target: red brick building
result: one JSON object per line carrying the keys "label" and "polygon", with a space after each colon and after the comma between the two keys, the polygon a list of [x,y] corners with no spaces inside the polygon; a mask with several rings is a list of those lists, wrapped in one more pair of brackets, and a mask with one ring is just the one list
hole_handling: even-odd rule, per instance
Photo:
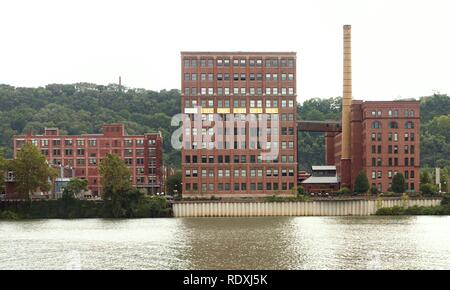
{"label": "red brick building", "polygon": [[[183,177],[183,196],[261,196],[277,194],[286,195],[291,193],[297,182],[297,140],[296,117],[296,52],[266,52],[181,52],[181,60],[182,94],[181,99],[182,111],[192,119],[196,116],[212,123],[195,129],[193,124],[183,130],[182,167]],[[235,127],[225,132],[214,127],[218,121],[213,117],[218,116],[223,120],[231,117],[241,118],[253,114],[258,120],[258,127],[264,115],[272,121],[277,120],[277,125],[266,129],[250,128],[249,123],[242,127]],[[259,135],[265,129],[271,136],[263,148],[251,138]],[[275,148],[279,153],[274,160],[265,160],[261,157],[262,153]],[[222,140],[216,139],[223,134],[227,136]],[[202,137],[198,143],[198,136]],[[232,137],[231,142],[227,137]]]}
{"label": "red brick building", "polygon": [[[351,152],[351,169],[349,173],[351,177],[351,184],[353,185],[357,176],[360,171],[365,171],[368,177],[370,185],[377,187],[380,192],[386,192],[391,188],[393,176],[398,172],[405,176],[408,191],[419,191],[420,181],[420,105],[419,101],[364,101],[353,100],[351,107],[351,140],[350,144]],[[334,138],[334,152],[338,176],[345,174],[341,167],[341,141],[342,133],[338,133]],[[326,146],[328,151],[326,156],[331,154],[332,147]]]}
{"label": "red brick building", "polygon": [[58,128],[45,128],[43,135],[26,135],[14,136],[14,158],[25,142],[30,142],[39,148],[46,157],[49,163],[53,165],[63,165],[75,168],[75,176],[84,179],[88,180],[88,186],[94,196],[101,194],[101,186],[98,168],[100,162],[105,155],[109,153],[119,155],[125,162],[129,168],[131,173],[133,186],[141,189],[148,194],[154,194],[163,191],[162,156],[162,144],[163,140],[160,133],[153,133],[141,135],[127,135],[123,124],[109,124],[102,126],[102,134],[87,134],[76,136],[61,135]]}

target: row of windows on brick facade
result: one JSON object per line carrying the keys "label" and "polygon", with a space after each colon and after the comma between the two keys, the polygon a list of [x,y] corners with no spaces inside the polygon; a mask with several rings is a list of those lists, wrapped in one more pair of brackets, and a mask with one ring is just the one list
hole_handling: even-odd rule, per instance
{"label": "row of windows on brick facade", "polygon": [[252,73],[248,74],[248,79],[246,73],[236,73],[232,74],[226,73],[220,73],[216,74],[216,78],[214,80],[214,74],[210,73],[208,74],[204,73],[200,74],[200,78],[199,80],[196,73],[184,73],[184,81],[208,81],[210,82],[215,80],[220,81],[248,81],[246,80],[253,81],[264,81],[262,80],[271,81],[294,81],[294,73],[283,73],[279,74],[275,73],[266,73],[263,79],[263,74],[259,73]]}
{"label": "row of windows on brick facade", "polygon": [[[231,64],[235,67],[243,67],[247,66],[254,67],[262,67],[264,62],[265,67],[294,67],[295,59],[293,58],[265,58],[264,61],[260,58],[251,58],[247,59],[247,57],[233,57],[233,60],[227,57],[216,58],[216,67],[229,67]],[[214,67],[214,58],[202,58],[199,60],[195,57],[185,57],[183,62],[185,68],[193,67],[191,68],[202,67],[207,67],[211,68]]]}
{"label": "row of windows on brick facade", "polygon": [[[282,183],[280,188],[278,181],[273,183],[266,183],[266,186],[264,188],[263,183],[250,183],[248,187],[248,183],[234,183],[233,188],[234,191],[246,191],[248,190],[252,191],[273,190],[290,190],[294,189],[294,183]],[[216,190],[215,184],[211,183],[203,183],[201,190],[203,192],[215,192]],[[232,188],[230,183],[217,183],[217,191],[225,191],[229,192]],[[192,191],[197,192],[198,190],[198,183],[187,183],[185,187],[188,192]]]}
{"label": "row of windows on brick facade", "polygon": [[211,150],[215,149],[220,150],[237,149],[241,150],[246,149],[254,150],[271,149],[278,149],[278,142],[270,142],[272,141],[265,142],[265,146],[262,145],[261,142],[253,141],[248,142],[244,141],[224,142],[220,141],[212,142],[200,142],[200,148],[198,142],[194,142],[186,141],[185,144],[184,149],[190,149],[194,150],[201,149],[206,149]]}
{"label": "row of windows on brick facade", "polygon": [[[407,129],[414,129],[415,126],[413,121],[406,121],[404,124],[404,128]],[[382,127],[382,125],[380,121],[373,121],[372,124],[371,128],[374,129],[381,129]],[[389,126],[387,126],[391,129],[398,129],[399,127],[398,123],[394,121],[390,121],[392,122],[389,122]]]}
{"label": "row of windows on brick facade", "polygon": [[[201,177],[231,177],[231,173],[235,177],[239,178],[242,177],[263,177],[263,169],[250,169],[248,174],[246,169],[236,169],[232,171],[228,169],[208,169],[210,170],[204,169],[185,169],[185,177],[199,177],[199,173],[201,173]],[[265,176],[268,177],[276,177],[280,176],[285,177],[294,177],[294,169],[283,169],[281,170],[273,168],[274,169],[266,169]]]}
{"label": "row of windows on brick facade", "polygon": [[[387,165],[390,166],[415,166],[415,159],[414,157],[410,158],[406,157],[404,159],[404,163],[402,164],[399,163],[399,158],[397,157],[391,158],[393,157],[389,157],[388,159],[387,157]],[[383,166],[383,162],[381,157],[376,158],[375,157],[371,159],[371,163],[373,167],[378,166]]]}
{"label": "row of windows on brick facade", "polygon": [[[183,92],[185,96],[194,96],[198,95],[203,96],[210,96],[214,95],[221,96],[247,96],[247,88],[245,87],[236,87],[232,88],[228,87],[218,87],[216,91],[210,87],[209,88],[203,87],[198,90],[194,87],[186,87]],[[255,95],[263,95],[263,91],[267,95],[280,95],[284,96],[289,95],[295,95],[294,87],[280,87],[282,88],[274,87],[267,87],[264,89],[261,87],[250,87],[248,91],[248,95],[252,96]]]}
{"label": "row of windows on brick facade", "polygon": [[[281,150],[290,149],[295,149],[294,146],[294,142],[292,141],[286,142],[272,141],[260,142],[257,144],[250,142],[252,144],[249,148],[245,148],[245,144],[240,144],[238,143],[239,141],[235,141],[233,148],[231,148],[231,143],[229,142],[224,145],[224,143],[220,141],[217,141],[216,145],[216,149],[262,149],[266,150],[275,149],[283,149]],[[206,142],[203,142],[205,145],[206,146]],[[281,142],[281,148],[279,145]],[[207,148],[202,148],[205,149]]]}
{"label": "row of windows on brick facade", "polygon": [[[373,110],[367,113],[373,117],[380,117],[384,116],[383,112],[385,112],[382,110]],[[387,112],[387,116],[390,117],[399,117],[399,110],[397,109],[393,110],[388,110]],[[414,117],[415,115],[415,111],[412,109],[404,109],[404,116],[407,117]]]}
{"label": "row of windows on brick facade", "polygon": [[[123,151],[123,155],[128,157],[135,156],[144,156],[144,149],[124,149]],[[54,157],[55,156],[61,156],[61,153],[64,153],[64,156],[75,156],[74,152],[75,153],[73,149],[63,149],[65,150],[57,149],[53,149],[52,152]],[[86,156],[86,150],[82,148],[76,150],[76,156]],[[50,149],[41,149],[41,153],[46,156],[49,156],[50,151],[48,150]],[[155,150],[149,150],[149,157],[153,157],[157,155],[156,154]],[[88,155],[90,157],[97,157],[97,153],[93,152],[89,152]],[[115,154],[119,154],[119,150],[113,150],[112,153]]]}
{"label": "row of windows on brick facade", "polygon": [[[246,126],[252,124],[248,120],[248,115],[244,114],[186,114],[190,121],[195,121],[198,116],[200,115],[202,121],[219,122],[229,121],[240,122],[244,122]],[[273,125],[269,121],[280,121],[279,114],[256,114],[255,119],[250,119],[252,120],[263,121],[267,121],[267,126]],[[294,114],[281,114],[281,121],[294,121]],[[223,123],[223,127],[226,127],[227,123]]]}
{"label": "row of windows on brick facade", "polygon": [[[112,140],[113,143],[105,142],[104,146],[115,147],[119,147],[123,146],[128,147],[132,147],[133,145],[138,146],[144,146],[144,139],[139,139],[133,140]],[[62,144],[61,139],[51,139],[53,140],[45,139],[40,139],[40,146],[43,147],[48,147],[51,140],[53,147],[60,147]],[[76,143],[76,146],[85,146],[85,140],[78,140],[68,139],[64,139],[64,146],[72,146]],[[87,144],[89,147],[93,147],[97,146],[97,140],[93,139],[92,140],[88,140]],[[26,140],[16,140],[16,146],[19,148],[25,144]],[[32,139],[31,142],[33,145],[38,146],[39,144],[39,140],[35,139]],[[148,145],[156,145],[156,140],[148,140]]]}
{"label": "row of windows on brick facade", "polygon": [[[247,100],[235,100],[237,99],[231,100],[226,99],[210,100],[212,99],[206,100],[202,100],[199,102],[195,99],[192,100],[186,99],[185,104],[185,108],[191,108],[195,107],[199,105],[203,108],[230,108],[231,103],[234,108],[247,108]],[[289,100],[267,99],[267,97],[264,103],[262,99],[249,100],[248,104],[250,108],[294,108],[294,100]]]}
{"label": "row of windows on brick facade", "polygon": [[[76,165],[77,166],[85,166],[86,164],[86,159],[84,158],[69,159],[53,158],[52,160],[52,164],[57,165],[72,166]],[[126,159],[124,160],[127,166],[140,165],[144,165],[145,163],[143,158],[138,158],[134,161],[131,159]],[[93,157],[87,159],[89,167],[90,166],[96,166],[98,165],[98,161],[100,162],[103,160]],[[148,165],[150,170],[151,167],[152,169],[156,168],[156,160],[149,160]]]}
{"label": "row of windows on brick facade", "polygon": [[[405,179],[414,179],[415,177],[415,171],[413,170],[410,171],[406,170],[405,172],[404,170],[404,175]],[[382,179],[382,171],[377,171],[373,170],[371,174],[371,178],[374,179]],[[392,179],[394,175],[395,175],[399,172],[390,170],[388,172],[387,170],[388,178],[391,179]]]}
{"label": "row of windows on brick facade", "polygon": [[[405,186],[406,186],[406,190],[413,191],[415,190],[415,185],[412,181],[410,184],[406,183]],[[372,182],[372,187],[376,187],[379,192],[383,192],[383,190],[382,183],[377,183],[379,184],[373,183]],[[391,190],[392,186],[392,183],[389,183],[388,191],[393,191]]]}
{"label": "row of windows on brick facade", "polygon": [[[398,145],[388,145],[387,148],[387,153],[392,154],[399,154],[399,149]],[[407,154],[415,154],[415,145],[404,145],[404,153]],[[371,153],[374,154],[382,154],[382,145],[372,145],[371,148]]]}
{"label": "row of windows on brick facade", "polygon": [[[415,133],[410,132],[406,132],[405,134],[404,132],[404,141],[415,141]],[[371,133],[371,140],[374,141],[382,141],[382,133]],[[393,133],[389,132],[388,135],[388,141],[398,141],[398,133]]]}
{"label": "row of windows on brick facade", "polygon": [[[200,156],[194,155],[185,155],[185,164],[208,164],[206,163],[212,164],[216,163],[221,164],[229,164],[231,163],[236,164],[243,163],[241,164],[252,163],[250,164],[259,163],[263,163],[263,160],[261,156],[253,155],[232,155],[234,156],[226,155],[218,155],[216,159],[214,155],[204,155]],[[286,162],[294,163],[294,155],[282,155],[281,158],[282,163],[288,163]],[[274,163],[276,162],[271,162]]]}
{"label": "row of windows on brick facade", "polygon": [[[146,184],[149,185],[158,185],[156,178],[156,176],[137,176],[136,178],[130,177],[130,182],[142,185]],[[97,185],[98,183],[97,178],[92,178],[94,179],[91,179],[92,184]],[[81,177],[81,179],[86,179],[82,177]],[[147,183],[146,181],[147,178]]]}
{"label": "row of windows on brick facade", "polygon": [[[229,114],[217,114],[216,116],[213,114],[202,114],[201,117],[202,121],[207,121],[216,122],[236,120],[241,121],[247,121],[247,116],[244,114],[235,114],[237,115]],[[258,114],[258,116],[257,120],[274,121],[295,121],[295,115],[293,114],[288,113],[284,113],[282,114]],[[196,115],[194,114],[186,114],[191,117],[190,120],[194,120],[193,115]],[[267,125],[269,126],[272,124],[268,123]],[[241,116],[239,117],[234,118],[236,117],[235,116]]]}
{"label": "row of windows on brick facade", "polygon": [[[224,136],[228,135],[229,136],[233,135],[236,136],[247,136],[247,127],[244,126],[239,128],[236,127],[232,128],[220,128],[222,127],[214,128],[202,128],[201,133],[202,136],[211,136],[215,135]],[[280,131],[278,127],[260,128],[254,127],[250,127],[252,128],[248,128],[249,136],[251,137],[266,136],[270,137],[271,136],[278,136]],[[281,136],[295,136],[295,131],[293,127],[281,127]],[[198,128],[185,128],[184,136],[199,136]]]}

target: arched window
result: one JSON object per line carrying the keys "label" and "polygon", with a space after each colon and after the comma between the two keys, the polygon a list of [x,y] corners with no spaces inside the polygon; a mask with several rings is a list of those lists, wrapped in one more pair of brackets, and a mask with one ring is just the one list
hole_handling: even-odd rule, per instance
{"label": "arched window", "polygon": [[414,110],[410,109],[406,109],[405,112],[405,116],[408,117],[414,117]]}
{"label": "arched window", "polygon": [[405,124],[405,128],[408,129],[414,129],[414,123],[411,121],[407,121]]}
{"label": "arched window", "polygon": [[391,121],[389,124],[389,128],[394,129],[398,129],[398,123],[394,121]]}
{"label": "arched window", "polygon": [[381,123],[378,121],[373,121],[372,124],[372,129],[380,129],[381,127]]}

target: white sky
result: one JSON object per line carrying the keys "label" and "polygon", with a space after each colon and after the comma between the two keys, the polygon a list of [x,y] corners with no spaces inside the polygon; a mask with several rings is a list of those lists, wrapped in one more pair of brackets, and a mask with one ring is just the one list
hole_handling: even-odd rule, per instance
{"label": "white sky", "polygon": [[372,100],[429,95],[436,91],[450,94],[450,0],[326,0],[296,1],[280,0],[272,1],[228,0],[224,1],[202,0],[179,1],[165,0],[156,1],[32,0],[0,0],[0,82],[18,86],[43,86],[49,83],[91,82],[101,84],[116,83],[120,74],[124,85],[155,90],[180,88],[180,51],[187,50],[218,51],[297,51],[299,101],[314,97],[340,96],[342,92],[342,25],[352,24],[353,52],[353,98]]}

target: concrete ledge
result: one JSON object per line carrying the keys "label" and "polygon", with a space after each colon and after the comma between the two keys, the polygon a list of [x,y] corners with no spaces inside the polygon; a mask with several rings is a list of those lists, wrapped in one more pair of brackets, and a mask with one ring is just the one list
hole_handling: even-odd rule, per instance
{"label": "concrete ledge", "polygon": [[413,199],[403,200],[400,198],[384,199],[375,199],[329,200],[314,200],[303,202],[256,202],[252,201],[244,202],[233,201],[227,202],[222,201],[184,202],[177,202],[173,204],[174,217],[246,217],[269,216],[367,216],[375,214],[378,209],[385,207],[404,206],[408,207],[413,206],[436,206],[440,204],[441,198],[417,199]]}

